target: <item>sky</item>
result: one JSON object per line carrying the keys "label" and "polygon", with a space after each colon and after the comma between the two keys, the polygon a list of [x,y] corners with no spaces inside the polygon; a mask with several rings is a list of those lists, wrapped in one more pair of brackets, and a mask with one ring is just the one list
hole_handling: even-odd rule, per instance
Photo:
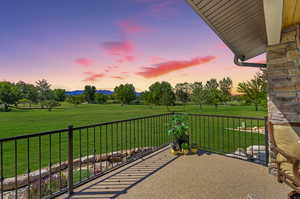
{"label": "sky", "polygon": [[33,0],[10,0],[1,2],[0,13],[0,81],[11,81],[16,82],[20,80],[34,84],[38,79],[46,79],[51,83],[53,88],[63,88],[67,90],[76,90],[83,89],[84,85],[95,85],[97,89],[112,89],[119,84],[130,83],[134,84],[137,91],[144,91],[153,83],[157,81],[169,81],[174,87],[176,83],[201,81],[205,82],[211,78],[220,79],[227,76],[232,78],[235,86],[238,82],[250,80],[259,69],[251,68],[244,68],[233,65],[233,54],[215,34],[201,19],[184,0],[53,0],[49,1]]}

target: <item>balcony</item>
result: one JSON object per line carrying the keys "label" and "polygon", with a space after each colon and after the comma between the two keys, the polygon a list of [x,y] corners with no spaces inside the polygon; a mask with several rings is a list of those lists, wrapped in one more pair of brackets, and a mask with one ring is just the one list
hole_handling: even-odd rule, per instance
{"label": "balcony", "polygon": [[189,143],[198,145],[200,150],[195,155],[174,155],[170,153],[169,144],[173,139],[167,134],[169,122],[175,113],[157,115],[78,127],[69,126],[68,128],[54,131],[1,139],[0,148],[1,199],[5,198],[67,198],[71,192],[71,198],[189,198],[241,198],[254,199],[283,198],[289,190],[276,182],[276,178],[268,174],[267,164],[269,159],[268,144],[268,132],[266,126],[266,118],[192,114],[185,114],[189,125]]}
{"label": "balcony", "polygon": [[[276,182],[276,178],[268,174],[268,168],[261,165],[246,161],[235,159],[212,153],[201,151],[196,155],[176,156],[170,153],[168,146],[137,161],[88,183],[74,190],[74,193],[71,198],[75,199],[80,198],[105,198],[109,199],[113,198],[130,199],[151,199],[155,198],[166,199],[172,198],[173,199],[206,199],[210,198],[217,199],[279,199],[286,198],[286,193],[290,191],[286,186]],[[67,197],[67,194],[59,197],[61,199]]]}

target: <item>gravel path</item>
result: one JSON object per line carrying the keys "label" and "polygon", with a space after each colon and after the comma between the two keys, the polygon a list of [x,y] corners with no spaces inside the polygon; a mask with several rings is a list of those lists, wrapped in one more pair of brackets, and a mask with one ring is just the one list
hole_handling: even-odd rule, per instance
{"label": "gravel path", "polygon": [[[240,199],[283,199],[287,198],[287,194],[290,190],[285,185],[277,183],[276,177],[269,175],[267,168],[260,165],[219,155],[203,153],[199,155],[175,156],[169,153],[169,150],[163,150],[129,165],[91,182],[75,190],[76,193],[71,197],[72,199],[87,198],[97,198],[146,199]],[[66,196],[62,196],[59,198],[66,198]]]}

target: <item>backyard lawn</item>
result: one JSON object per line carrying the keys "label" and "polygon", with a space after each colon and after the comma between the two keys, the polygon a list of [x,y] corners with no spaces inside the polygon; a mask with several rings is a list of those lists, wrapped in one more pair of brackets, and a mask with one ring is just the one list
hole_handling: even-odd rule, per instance
{"label": "backyard lawn", "polygon": [[[163,106],[130,105],[122,106],[118,104],[100,105],[95,105],[85,104],[76,106],[64,104],[61,109],[56,109],[51,112],[44,110],[13,110],[7,113],[0,112],[0,126],[1,138],[41,132],[59,129],[64,129],[71,124],[75,127],[105,122],[158,114],[168,112],[167,108]],[[171,118],[165,117],[151,118],[153,119],[137,120],[93,128],[88,128],[74,131],[74,158],[82,157],[88,155],[99,154],[126,149],[131,149],[136,147],[155,146],[159,146],[168,141],[167,134],[167,121]],[[67,134],[66,133],[59,133],[15,141],[3,142],[3,149],[3,173],[4,177],[14,176],[17,172],[19,174],[45,167],[67,159]],[[209,150],[230,153],[240,147],[245,148],[251,145],[264,143],[264,135],[254,132],[248,133],[234,132],[228,129],[233,128],[237,128],[243,121],[222,119],[216,118],[198,117],[191,120],[190,129],[191,141]],[[179,106],[169,107],[169,111],[208,114],[236,116],[247,116],[264,117],[267,110],[255,111],[253,106],[219,106],[217,110],[212,106],[205,106],[200,111],[199,106],[191,105]],[[246,126],[250,125],[251,120],[244,120]],[[262,126],[265,121],[260,121],[255,126]]]}
{"label": "backyard lawn", "polygon": [[[152,106],[152,107],[144,105],[126,105],[122,106],[118,104],[108,104],[104,105],[92,104],[86,104],[75,106],[67,104],[63,104],[62,109],[55,109],[50,112],[46,110],[17,110],[15,109],[8,113],[0,112],[0,138],[15,136],[34,133],[59,129],[67,128],[68,125],[72,125],[76,127],[84,125],[96,124],[98,123],[132,118],[169,112],[165,106]],[[169,107],[169,111],[179,112],[183,112],[205,114],[227,115],[232,116],[253,116],[262,117],[267,116],[266,109],[261,108],[261,111],[255,111],[253,106],[220,106],[216,110],[214,106],[204,106],[201,111],[197,105],[188,105],[186,106],[177,106]]]}

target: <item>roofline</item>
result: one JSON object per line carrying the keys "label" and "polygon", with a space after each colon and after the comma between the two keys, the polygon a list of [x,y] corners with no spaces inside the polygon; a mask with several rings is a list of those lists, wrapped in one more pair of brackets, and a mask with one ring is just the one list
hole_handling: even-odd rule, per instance
{"label": "roofline", "polygon": [[[256,53],[251,53],[250,56],[238,51],[233,45],[222,36],[221,32],[217,31],[214,26],[206,17],[202,12],[199,12],[199,8],[195,7],[198,5],[192,0],[185,0],[192,8],[196,13],[210,28],[225,44],[229,49],[233,52],[234,56],[238,57],[239,59],[243,61],[248,60],[252,58],[260,55],[266,52],[262,49]],[[266,43],[265,45],[267,45],[267,40]],[[262,4],[263,6],[263,3]],[[264,12],[263,13],[264,15]]]}
{"label": "roofline", "polygon": [[[234,50],[234,48],[218,33],[218,32],[208,20],[206,20],[204,16],[199,12],[198,11],[196,7],[195,8],[194,4],[191,3],[191,0],[185,0],[188,4],[192,6],[192,8],[196,14],[200,16],[203,21],[208,25],[219,38],[229,47],[232,52],[236,52]],[[244,55],[237,55],[239,57],[241,57]],[[235,55],[237,54],[233,53],[235,54]]]}

